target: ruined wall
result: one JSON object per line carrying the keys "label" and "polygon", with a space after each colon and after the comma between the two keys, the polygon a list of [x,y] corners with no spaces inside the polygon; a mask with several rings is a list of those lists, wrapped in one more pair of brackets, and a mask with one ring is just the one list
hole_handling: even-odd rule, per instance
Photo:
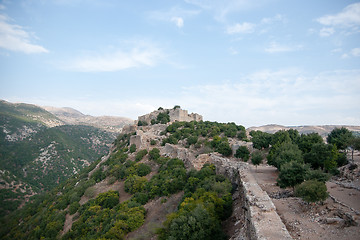
{"label": "ruined wall", "polygon": [[285,240],[290,240],[292,238],[277,213],[276,208],[271,199],[265,191],[263,191],[250,171],[249,164],[222,157],[221,155],[216,153],[202,154],[194,158],[193,154],[189,153],[188,149],[179,148],[171,144],[167,144],[161,153],[172,157],[176,157],[183,160],[187,167],[193,167],[199,170],[206,163],[213,163],[216,167],[217,174],[221,174],[229,178],[233,185],[237,186],[236,191],[233,196],[234,204],[234,212],[232,217],[234,222],[235,229],[230,240],[276,240],[280,239]]}
{"label": "ruined wall", "polygon": [[200,115],[195,113],[188,114],[188,112],[187,110],[183,110],[179,108],[175,108],[177,109],[167,109],[154,111],[148,114],[141,116],[138,117],[138,121],[146,122],[149,124],[150,124],[152,119],[156,120],[157,117],[159,113],[167,112],[168,110],[170,118],[170,122],[181,121],[189,122],[192,121],[202,121],[203,119],[204,118]]}
{"label": "ruined wall", "polygon": [[178,121],[184,121],[188,122],[193,121],[202,121],[202,116],[198,114],[194,113],[190,114],[189,115],[187,110],[183,110],[179,108],[175,109],[176,110],[171,109],[169,113],[170,119],[171,122]]}

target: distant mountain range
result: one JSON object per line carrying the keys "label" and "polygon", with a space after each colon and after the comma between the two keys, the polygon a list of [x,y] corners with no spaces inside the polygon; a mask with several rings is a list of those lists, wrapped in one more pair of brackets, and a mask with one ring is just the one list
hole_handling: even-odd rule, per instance
{"label": "distant mountain range", "polygon": [[9,103],[0,99],[0,216],[15,209],[32,195],[52,188],[79,171],[108,152],[111,145],[124,125],[132,123],[130,119],[118,117],[92,117],[70,108],[57,108],[47,107],[43,108],[35,105],[20,103]]}
{"label": "distant mountain range", "polygon": [[84,125],[91,126],[107,131],[116,133],[120,133],[123,126],[128,124],[132,124],[134,121],[128,118],[123,117],[105,116],[93,117],[95,116],[86,115],[72,108],[65,107],[63,108],[59,108],[46,106],[42,108],[51,113],[59,119],[65,124],[70,125]]}

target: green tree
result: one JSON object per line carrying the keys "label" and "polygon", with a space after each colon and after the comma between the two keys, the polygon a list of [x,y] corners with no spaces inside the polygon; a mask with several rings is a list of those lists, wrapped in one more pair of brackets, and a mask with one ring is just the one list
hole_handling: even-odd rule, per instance
{"label": "green tree", "polygon": [[223,155],[224,156],[229,157],[227,156],[231,156],[232,152],[232,150],[228,142],[226,141],[221,141],[219,145],[216,147],[216,151]]}
{"label": "green tree", "polygon": [[137,192],[141,192],[144,189],[147,182],[147,180],[145,177],[141,177],[136,175],[131,175],[126,179],[124,184],[124,188],[126,192],[129,192],[133,194]]}
{"label": "green tree", "polygon": [[169,122],[170,122],[170,118],[169,114],[165,112],[162,112],[158,114],[156,121],[158,123],[165,124]]}
{"label": "green tree", "polygon": [[301,134],[301,135],[297,142],[299,148],[303,153],[307,153],[310,152],[313,145],[319,143],[319,144],[323,143],[323,140],[321,136],[317,133],[310,133],[308,134]]}
{"label": "green tree", "polygon": [[70,215],[71,215],[77,212],[77,211],[80,206],[79,202],[75,202],[71,203],[69,207],[69,211]]}
{"label": "green tree", "polygon": [[294,161],[290,161],[292,162],[285,163],[281,166],[279,174],[277,181],[278,185],[282,188],[291,187],[295,188],[293,187],[303,182],[305,178],[306,172],[306,168],[305,168],[303,163],[301,163]]}
{"label": "green tree", "polygon": [[271,145],[276,145],[274,144],[280,143],[292,141],[290,137],[289,132],[284,130],[282,130],[275,132],[272,136],[271,141]]}
{"label": "green tree", "polygon": [[159,159],[160,155],[160,150],[157,148],[153,148],[153,149],[149,151],[149,157],[150,159],[155,161]]}
{"label": "green tree", "polygon": [[225,236],[222,234],[220,222],[213,216],[211,216],[204,206],[199,204],[191,211],[187,211],[175,218],[171,221],[166,239],[179,239],[198,240],[225,239]]}
{"label": "green tree", "polygon": [[291,141],[287,141],[280,144],[278,143],[271,147],[271,148],[267,157],[268,161],[268,164],[272,165],[279,169],[280,169],[281,165],[288,162],[293,161],[299,162],[301,163],[303,162],[303,158],[302,153],[299,149],[297,145],[292,143]]}
{"label": "green tree", "polygon": [[137,161],[141,161],[148,152],[146,149],[142,149],[144,150],[141,150],[136,153],[135,160],[135,161],[139,162]]}
{"label": "green tree", "polygon": [[326,173],[319,169],[314,170],[312,169],[308,169],[305,176],[305,180],[315,180],[321,182],[325,182],[329,180],[330,176],[330,175]]}
{"label": "green tree", "polygon": [[257,150],[258,151],[254,151],[251,155],[251,160],[252,164],[256,166],[256,170],[257,168],[257,166],[263,161],[264,157],[261,151]]}
{"label": "green tree", "polygon": [[327,138],[327,142],[330,144],[335,144],[337,148],[343,150],[347,148],[345,147],[348,147],[350,142],[353,137],[352,132],[347,129],[348,128],[343,127],[341,128],[336,128],[331,131]]}
{"label": "green tree", "polygon": [[237,158],[239,158],[246,162],[247,162],[250,156],[250,152],[246,146],[240,146],[236,151],[235,155],[233,155]]}
{"label": "green tree", "polygon": [[312,202],[325,201],[328,196],[327,188],[325,184],[325,183],[314,180],[308,180],[299,185],[295,188],[295,195],[302,198],[304,201],[308,202]]}
{"label": "green tree", "polygon": [[141,176],[145,176],[151,172],[151,167],[149,165],[142,163],[138,164],[135,165],[135,166],[137,174],[137,175]]}
{"label": "green tree", "polygon": [[251,140],[253,143],[253,147],[260,150],[264,148],[268,148],[271,143],[272,136],[273,135],[268,133],[260,131],[254,131],[254,130],[250,132],[250,136],[252,136]]}
{"label": "green tree", "polygon": [[354,137],[350,139],[349,142],[349,146],[351,147],[352,153],[352,161],[354,161],[354,150],[356,150],[360,151],[360,137]]}
{"label": "green tree", "polygon": [[136,145],[135,144],[131,144],[130,147],[129,151],[130,149],[130,153],[134,153],[136,150]]}
{"label": "green tree", "polygon": [[314,143],[309,153],[304,154],[304,158],[305,162],[311,164],[312,168],[316,169],[318,168],[325,169],[329,171],[334,168],[336,168],[337,162],[336,164],[336,160],[338,153],[335,146],[333,145],[322,143]]}
{"label": "green tree", "polygon": [[100,193],[94,202],[98,205],[103,207],[104,208],[112,208],[115,206],[119,203],[119,192],[111,190],[109,191],[104,193]]}

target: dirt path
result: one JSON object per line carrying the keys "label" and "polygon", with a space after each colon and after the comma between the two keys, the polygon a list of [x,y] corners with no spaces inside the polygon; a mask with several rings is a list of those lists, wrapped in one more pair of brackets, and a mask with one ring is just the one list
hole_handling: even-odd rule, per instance
{"label": "dirt path", "polygon": [[[271,166],[265,165],[259,165],[257,171],[253,165],[249,168],[261,188],[268,193],[277,209],[279,215],[294,239],[331,240],[355,240],[360,239],[360,216],[356,214],[349,208],[336,202],[329,197],[323,205],[310,205],[305,203],[300,199],[292,196],[291,189],[282,189],[275,185],[278,174],[277,169]],[[358,210],[360,205],[360,194],[358,190],[344,188],[334,183],[328,182],[327,184],[329,193],[337,199],[352,208]],[[344,222],[340,220],[339,215],[343,217],[343,214],[350,214],[359,226],[354,226],[344,227]],[[325,221],[335,220],[333,224],[327,224]]]}

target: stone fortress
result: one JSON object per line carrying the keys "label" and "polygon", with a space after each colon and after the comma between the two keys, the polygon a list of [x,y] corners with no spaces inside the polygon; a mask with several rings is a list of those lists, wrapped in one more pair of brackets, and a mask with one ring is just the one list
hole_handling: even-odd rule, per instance
{"label": "stone fortress", "polygon": [[161,113],[168,112],[168,113],[170,117],[170,123],[177,121],[183,121],[187,122],[194,121],[202,121],[203,119],[204,118],[200,115],[195,113],[188,114],[188,110],[183,110],[180,108],[177,108],[173,109],[163,109],[157,110],[145,115],[141,116],[138,117],[138,121],[145,122],[150,125],[152,119],[156,120],[157,117],[159,113]]}

